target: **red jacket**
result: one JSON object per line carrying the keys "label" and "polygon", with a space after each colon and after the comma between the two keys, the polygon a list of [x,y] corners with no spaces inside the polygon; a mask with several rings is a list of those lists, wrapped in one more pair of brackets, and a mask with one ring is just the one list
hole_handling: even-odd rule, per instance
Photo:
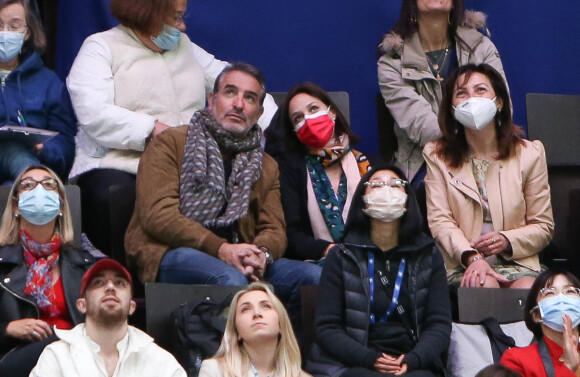
{"label": "red jacket", "polygon": [[[537,343],[535,343],[523,348],[513,348],[506,350],[500,361],[501,364],[521,374],[522,377],[547,377],[545,369],[539,352]],[[567,367],[559,360],[563,353],[563,349],[557,344],[546,337],[544,337],[554,368],[557,377],[575,377],[575,373]]]}

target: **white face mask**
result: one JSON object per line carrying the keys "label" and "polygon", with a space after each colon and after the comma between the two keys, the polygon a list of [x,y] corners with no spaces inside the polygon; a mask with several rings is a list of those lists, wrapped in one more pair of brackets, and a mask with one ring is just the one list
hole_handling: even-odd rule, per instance
{"label": "white face mask", "polygon": [[363,201],[367,204],[367,208],[362,210],[369,216],[384,222],[390,222],[400,218],[406,211],[405,205],[407,200],[407,194],[400,190],[387,185],[373,190],[368,194],[363,196]]}
{"label": "white face mask", "polygon": [[464,126],[476,130],[481,130],[491,123],[497,111],[497,107],[495,103],[496,97],[492,99],[484,97],[471,97],[461,103],[456,107],[453,106],[455,119]]}

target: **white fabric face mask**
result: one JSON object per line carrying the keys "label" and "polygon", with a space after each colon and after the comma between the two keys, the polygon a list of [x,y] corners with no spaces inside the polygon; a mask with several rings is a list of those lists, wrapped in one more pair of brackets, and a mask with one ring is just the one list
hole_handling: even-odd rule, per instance
{"label": "white fabric face mask", "polygon": [[491,123],[497,112],[497,107],[495,103],[496,97],[492,99],[484,97],[471,97],[461,103],[456,107],[453,106],[455,119],[464,126],[476,130],[481,130]]}
{"label": "white fabric face mask", "polygon": [[405,205],[407,200],[407,194],[401,190],[388,186],[383,186],[383,187],[375,189],[368,194],[363,196],[363,201],[367,204],[367,208],[363,209],[366,214],[371,217],[384,222],[391,222],[403,216],[406,211]]}

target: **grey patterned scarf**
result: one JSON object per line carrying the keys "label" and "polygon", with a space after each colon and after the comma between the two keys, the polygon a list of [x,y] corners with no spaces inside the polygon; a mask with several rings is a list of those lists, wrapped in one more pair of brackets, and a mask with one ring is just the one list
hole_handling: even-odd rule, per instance
{"label": "grey patterned scarf", "polygon": [[[260,178],[262,170],[261,130],[257,124],[247,134],[241,137],[226,130],[217,123],[209,110],[203,109],[194,114],[189,125],[180,180],[180,211],[183,215],[200,223],[207,227],[217,226],[221,227],[230,225],[246,215],[248,210],[250,191],[253,184]],[[232,163],[232,170],[226,186],[223,160],[220,149],[235,156]],[[221,216],[224,206],[228,206]]]}

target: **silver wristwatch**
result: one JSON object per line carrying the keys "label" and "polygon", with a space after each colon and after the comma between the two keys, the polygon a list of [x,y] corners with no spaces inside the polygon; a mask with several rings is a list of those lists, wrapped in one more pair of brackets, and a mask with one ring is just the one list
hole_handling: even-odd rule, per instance
{"label": "silver wristwatch", "polygon": [[259,249],[263,251],[265,255],[266,259],[266,264],[269,265],[273,264],[274,262],[274,260],[272,256],[269,252],[269,250],[265,247],[260,247]]}

